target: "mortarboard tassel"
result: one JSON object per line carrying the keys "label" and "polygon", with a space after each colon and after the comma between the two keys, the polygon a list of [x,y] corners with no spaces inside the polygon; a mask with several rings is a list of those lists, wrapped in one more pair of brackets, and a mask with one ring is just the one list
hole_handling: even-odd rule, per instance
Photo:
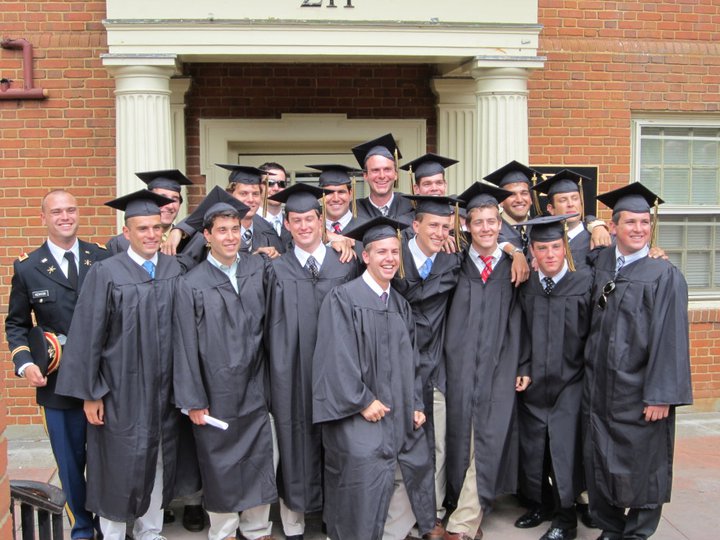
{"label": "mortarboard tassel", "polygon": [[356,179],[354,175],[352,175],[351,178],[352,200],[352,214],[355,219],[357,217],[356,186]]}
{"label": "mortarboard tassel", "polygon": [[264,187],[262,213],[263,211],[263,217],[267,215],[268,201],[269,181],[269,174],[265,174],[263,178]]}
{"label": "mortarboard tassel", "polygon": [[402,243],[401,230],[396,228],[397,237],[400,246],[399,265],[398,271],[398,275],[400,279],[404,279],[405,275],[403,259]]}
{"label": "mortarboard tassel", "polygon": [[582,182],[582,177],[578,177],[578,181],[579,192],[581,203],[580,221],[584,221],[585,217],[584,200],[584,196]]}
{"label": "mortarboard tassel", "polygon": [[457,202],[455,203],[454,224],[454,233],[455,241],[458,251],[463,250],[467,242],[465,236],[462,231],[460,221],[459,203]]}
{"label": "mortarboard tassel", "polygon": [[327,244],[328,240],[327,222],[326,203],[326,195],[323,190],[322,201],[322,225],[323,229],[322,236],[322,240],[323,244]]}
{"label": "mortarboard tassel", "polygon": [[569,245],[568,237],[568,233],[567,220],[563,220],[563,242],[566,254],[566,259],[568,263],[568,267],[569,271],[574,272],[576,269],[574,264],[574,260],[571,253]]}
{"label": "mortarboard tassel", "polygon": [[409,170],[410,180],[410,188],[409,193],[412,194],[413,192],[413,187],[415,183],[415,177],[413,172],[412,165],[410,165],[408,169]]}
{"label": "mortarboard tassel", "polygon": [[398,150],[399,149],[395,148],[394,153],[395,171],[396,175],[396,179],[394,183],[394,189],[398,191],[399,184],[399,180],[398,163],[399,159],[398,154]]}
{"label": "mortarboard tassel", "polygon": [[656,198],[653,207],[653,221],[651,229],[650,248],[655,247],[657,239],[658,212],[659,206],[659,200],[660,199]]}
{"label": "mortarboard tassel", "polygon": [[[537,191],[538,190],[531,190],[532,194],[533,204],[537,215],[539,216],[543,215],[540,205],[539,197]],[[537,175],[533,173],[532,181],[534,187],[537,183]]]}

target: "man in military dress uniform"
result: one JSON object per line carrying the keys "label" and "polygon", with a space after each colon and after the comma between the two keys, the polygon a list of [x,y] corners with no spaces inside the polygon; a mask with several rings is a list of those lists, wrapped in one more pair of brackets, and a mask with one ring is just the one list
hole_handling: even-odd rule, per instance
{"label": "man in military dress uniform", "polygon": [[[24,254],[15,262],[5,329],[17,375],[25,378],[37,390],[36,399],[43,412],[62,487],[67,499],[68,514],[72,525],[71,539],[93,538],[93,515],[85,509],[85,449],[86,423],[82,400],[56,395],[55,386],[58,372],[46,373],[34,362],[29,345],[29,335],[33,327],[32,314],[41,330],[54,334],[58,343],[64,345],[80,289],[88,270],[94,262],[106,258],[108,254],[104,247],[78,240],[77,235],[80,213],[74,196],[63,190],[54,190],[45,195],[41,208],[41,219],[48,232],[48,240],[30,254]],[[54,354],[62,355],[60,349]]]}

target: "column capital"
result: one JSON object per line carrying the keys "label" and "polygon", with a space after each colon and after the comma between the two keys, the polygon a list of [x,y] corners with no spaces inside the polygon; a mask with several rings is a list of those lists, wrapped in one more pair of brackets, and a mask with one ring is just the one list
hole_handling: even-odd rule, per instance
{"label": "column capital", "polygon": [[474,94],[476,85],[476,81],[471,78],[444,78],[438,77],[431,80],[431,89],[438,98],[438,106],[450,106],[469,107],[474,108],[476,100]]}
{"label": "column capital", "polygon": [[171,94],[170,101],[171,106],[178,106],[185,107],[185,96],[189,89],[192,81],[191,77],[172,77],[169,82],[169,86]]}
{"label": "column capital", "polygon": [[528,93],[527,84],[529,72],[526,68],[512,67],[488,68],[479,67],[471,70],[471,73],[476,84],[475,90],[475,94],[521,94],[527,96]]}

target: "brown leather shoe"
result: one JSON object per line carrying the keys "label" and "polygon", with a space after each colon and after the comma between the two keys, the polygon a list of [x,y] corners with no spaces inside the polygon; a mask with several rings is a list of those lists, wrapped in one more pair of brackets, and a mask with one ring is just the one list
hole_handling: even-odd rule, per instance
{"label": "brown leather shoe", "polygon": [[422,536],[422,540],[442,540],[445,534],[445,530],[442,524],[442,520],[436,520],[435,525],[432,530]]}

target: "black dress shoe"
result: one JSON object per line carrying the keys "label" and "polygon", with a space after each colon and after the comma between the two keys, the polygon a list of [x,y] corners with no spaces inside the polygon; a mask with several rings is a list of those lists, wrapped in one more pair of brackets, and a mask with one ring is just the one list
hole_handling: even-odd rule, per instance
{"label": "black dress shoe", "polygon": [[603,532],[597,539],[598,540],[622,540],[622,534],[618,534],[612,533]]}
{"label": "black dress shoe", "polygon": [[543,522],[551,519],[551,514],[540,508],[533,508],[521,516],[515,521],[514,526],[518,528],[532,528],[538,526]]}
{"label": "black dress shoe", "polygon": [[182,523],[185,529],[191,532],[197,532],[202,531],[205,527],[205,517],[203,508],[199,505],[186,505],[184,508]]}
{"label": "black dress shoe", "polygon": [[572,528],[568,529],[556,527],[551,527],[539,540],[574,540],[577,536],[577,528]]}
{"label": "black dress shoe", "polygon": [[579,516],[581,521],[586,527],[595,529],[599,528],[597,524],[593,520],[589,510],[589,506],[586,504],[576,503],[576,510]]}
{"label": "black dress shoe", "polygon": [[174,511],[170,509],[165,509],[163,512],[163,523],[166,524],[172,523],[176,520],[175,519]]}

